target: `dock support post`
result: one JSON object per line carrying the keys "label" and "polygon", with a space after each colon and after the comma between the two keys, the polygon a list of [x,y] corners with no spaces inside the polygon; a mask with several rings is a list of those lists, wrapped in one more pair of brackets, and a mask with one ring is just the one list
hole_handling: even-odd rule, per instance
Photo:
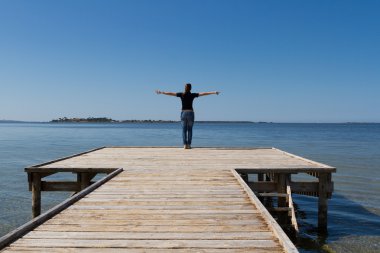
{"label": "dock support post", "polygon": [[[287,175],[282,173],[278,173],[280,174],[275,174],[275,180],[277,184],[277,192],[280,193],[286,193],[286,183]],[[280,224],[286,224],[287,222],[287,213],[281,212],[278,215],[279,220]],[[282,197],[278,197],[278,207],[287,207],[286,203],[286,199]]]}
{"label": "dock support post", "polygon": [[90,181],[91,179],[89,173],[83,172],[78,172],[77,175],[77,183],[80,184],[80,189],[82,190],[89,186],[90,185]]}
{"label": "dock support post", "polygon": [[262,173],[258,173],[258,180],[259,182],[264,181],[264,174]]}
{"label": "dock support post", "polygon": [[327,194],[328,190],[328,186],[331,180],[331,174],[329,173],[320,173],[319,175],[318,194],[319,192],[318,207],[318,229],[323,232],[327,230],[327,210],[328,210],[327,206],[328,198]]}
{"label": "dock support post", "polygon": [[32,180],[32,217],[34,218],[40,215],[41,211],[41,175],[38,173],[35,172],[31,174]]}

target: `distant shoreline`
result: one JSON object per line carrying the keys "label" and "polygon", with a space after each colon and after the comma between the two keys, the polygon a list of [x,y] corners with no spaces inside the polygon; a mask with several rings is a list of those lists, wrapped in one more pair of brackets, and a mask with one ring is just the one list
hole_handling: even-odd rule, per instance
{"label": "distant shoreline", "polygon": [[[178,123],[181,121],[165,120],[153,120],[149,119],[145,120],[116,120],[109,118],[65,118],[54,119],[48,123]],[[253,123],[255,122],[247,121],[196,121],[199,123]]]}
{"label": "distant shoreline", "polygon": [[[170,120],[120,120],[106,119],[108,120],[98,120],[95,118],[90,118],[91,120],[79,118],[74,118],[72,119],[68,119],[64,120],[60,119],[50,120],[52,121],[33,121],[11,120],[0,120],[0,124],[3,123],[19,123],[52,124],[50,123],[57,124],[70,124],[74,123],[85,124],[95,124],[93,123],[99,124],[103,123],[112,124],[121,124],[125,123],[128,124],[132,123],[141,124],[147,124],[166,123],[164,124],[173,123],[180,123],[180,121]],[[198,123],[225,124],[232,124],[236,123],[249,124],[344,124],[351,125],[366,124],[380,124],[380,122],[267,122],[257,121],[259,122],[251,121],[202,121],[195,121]]]}

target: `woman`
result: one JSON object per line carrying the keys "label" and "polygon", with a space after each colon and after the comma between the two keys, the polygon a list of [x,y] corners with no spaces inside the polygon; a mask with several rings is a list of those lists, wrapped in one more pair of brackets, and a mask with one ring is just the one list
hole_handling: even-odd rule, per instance
{"label": "woman", "polygon": [[214,94],[219,95],[220,92],[216,91],[216,92],[191,93],[191,83],[186,83],[184,92],[175,93],[171,92],[163,92],[159,90],[155,90],[157,94],[162,94],[172,96],[180,97],[182,102],[182,106],[181,119],[183,131],[182,133],[183,137],[183,144],[185,149],[190,149],[192,140],[192,129],[194,121],[194,111],[192,106],[194,98],[201,96],[211,95]]}

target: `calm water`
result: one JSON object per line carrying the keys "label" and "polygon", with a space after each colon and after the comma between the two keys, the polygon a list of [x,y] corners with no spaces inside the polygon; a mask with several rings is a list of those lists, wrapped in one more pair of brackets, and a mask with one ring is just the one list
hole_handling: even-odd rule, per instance
{"label": "calm water", "polygon": [[[204,124],[195,124],[193,146],[243,146],[248,147],[273,146],[338,168],[338,172],[332,176],[335,183],[335,191],[329,203],[329,220],[328,235],[324,237],[318,236],[316,232],[317,203],[315,198],[295,195],[295,201],[299,208],[298,221],[301,226],[301,237],[298,243],[301,252],[323,252],[331,249],[337,252],[380,252],[380,124]],[[24,167],[102,146],[113,145],[138,146],[181,146],[180,124],[58,124],[0,123],[0,236],[31,219],[31,196],[27,186],[27,179]],[[69,195],[65,193],[43,193],[44,211],[60,202]]]}

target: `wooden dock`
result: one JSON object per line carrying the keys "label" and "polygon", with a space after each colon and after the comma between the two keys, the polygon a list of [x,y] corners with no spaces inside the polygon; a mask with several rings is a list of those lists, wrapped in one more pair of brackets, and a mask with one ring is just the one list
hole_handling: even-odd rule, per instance
{"label": "wooden dock", "polygon": [[[33,213],[36,218],[0,239],[0,252],[298,252],[294,245],[258,199],[251,189],[258,193],[274,192],[281,194],[286,193],[288,187],[293,187],[298,192],[316,192],[319,197],[320,216],[326,219],[319,223],[327,223],[327,200],[332,191],[331,173],[335,172],[335,168],[292,155],[274,148],[249,148],[245,149],[221,148],[196,148],[189,150],[170,147],[111,147],[98,149],[27,168],[29,183],[33,197]],[[63,203],[45,213],[40,215],[41,191],[72,191],[77,193]],[[62,173],[77,173],[77,180],[73,182],[47,181],[49,174]],[[319,179],[318,183],[292,182],[290,176],[296,173],[307,173]],[[109,174],[96,183],[91,181],[98,172]],[[259,182],[247,182],[248,174],[258,174]]]}

